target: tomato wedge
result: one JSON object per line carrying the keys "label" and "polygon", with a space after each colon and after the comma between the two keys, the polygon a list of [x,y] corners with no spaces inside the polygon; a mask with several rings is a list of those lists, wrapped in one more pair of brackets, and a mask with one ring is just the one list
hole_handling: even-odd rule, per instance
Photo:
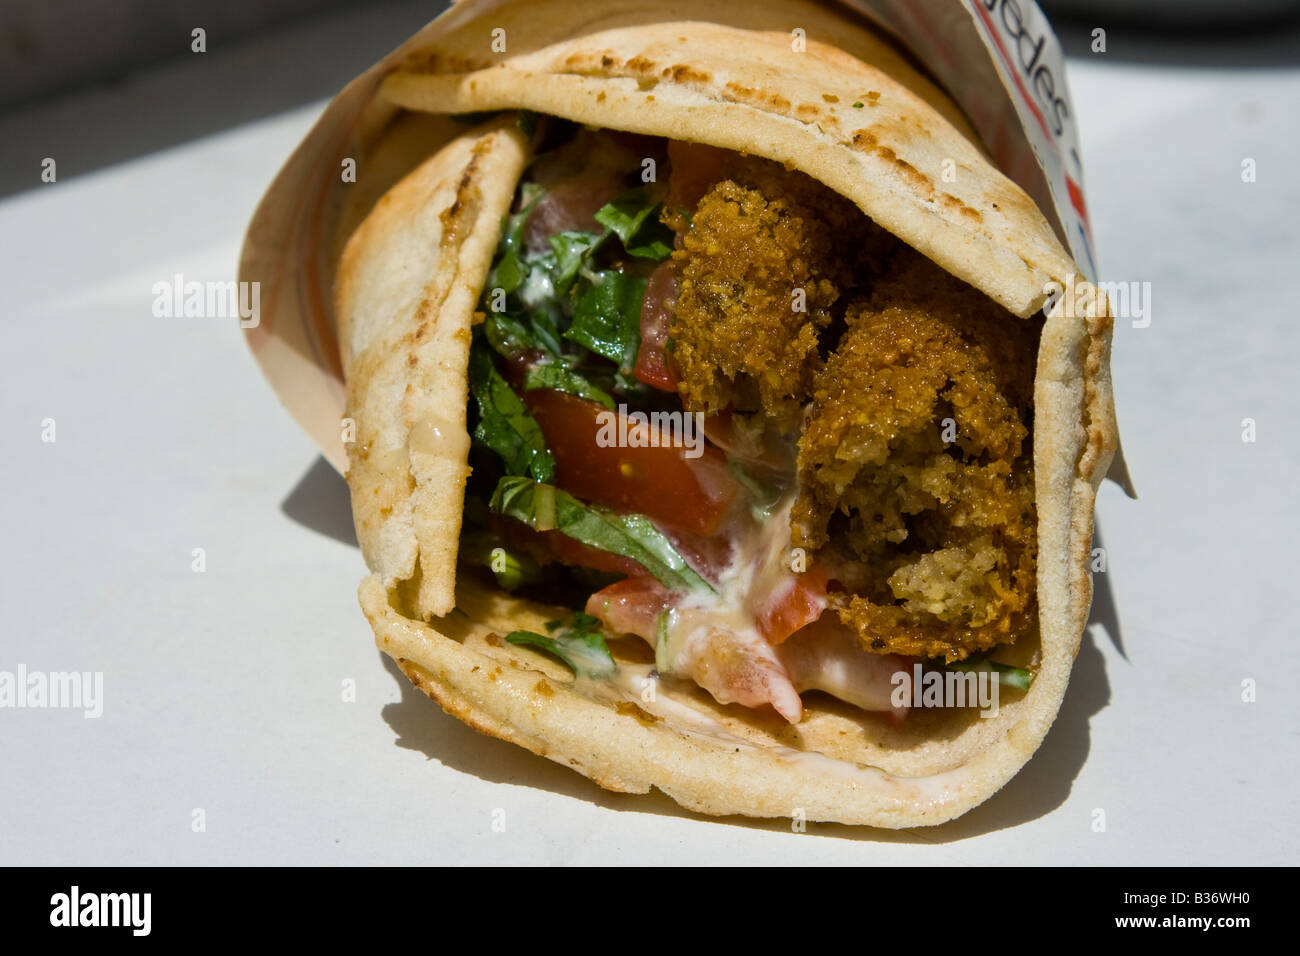
{"label": "tomato wedge", "polygon": [[617,197],[624,189],[619,177],[611,175],[592,181],[580,180],[560,183],[551,187],[537,202],[527,216],[524,235],[526,247],[532,252],[546,251],[549,247],[548,238],[564,231],[581,231],[599,234],[605,228],[595,221],[594,216],[599,209]]}
{"label": "tomato wedge", "polygon": [[[653,642],[656,616],[672,606],[676,596],[642,572],[615,583],[592,595],[585,609],[617,632],[637,635]],[[826,572],[815,566],[797,577],[792,584],[775,595],[755,595],[753,611],[755,625],[762,638],[773,646],[779,645],[796,633],[820,619],[826,607]]]}
{"label": "tomato wedge", "polygon": [[[538,389],[524,393],[524,399],[543,430],[549,448],[556,460],[556,484],[581,500],[623,511],[639,513],[666,525],[699,534],[711,534],[721,522],[740,487],[728,469],[724,454],[704,444],[699,458],[688,457],[691,447],[674,446],[666,429],[620,421],[597,403],[554,390]],[[601,438],[616,438],[624,433],[629,441],[623,445],[602,446]],[[644,447],[631,447],[631,441],[645,442]],[[703,443],[702,433],[693,439]]]}
{"label": "tomato wedge", "polygon": [[671,207],[693,212],[704,193],[715,183],[723,178],[735,155],[727,150],[702,144],[670,139],[668,146],[668,152],[670,165],[668,202]]}
{"label": "tomato wedge", "polygon": [[630,576],[595,593],[587,600],[586,612],[600,619],[611,631],[621,634],[631,634],[645,639],[653,644],[656,638],[655,631],[657,614],[671,606],[673,595],[653,578],[642,574]]}
{"label": "tomato wedge", "polygon": [[760,632],[769,643],[778,645],[803,628],[819,619],[827,606],[828,573],[818,565],[814,565],[802,573],[792,574],[787,585],[765,595],[757,595],[752,608],[756,624]]}
{"label": "tomato wedge", "polygon": [[640,316],[641,341],[633,371],[634,378],[646,385],[669,392],[677,392],[678,376],[666,350],[671,314],[676,295],[676,282],[669,262],[664,262],[655,268],[649,278]]}

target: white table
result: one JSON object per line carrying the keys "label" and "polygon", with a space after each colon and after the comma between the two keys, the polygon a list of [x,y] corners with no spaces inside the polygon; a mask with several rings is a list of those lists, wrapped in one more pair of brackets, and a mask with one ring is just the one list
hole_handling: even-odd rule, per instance
{"label": "white table", "polygon": [[[894,834],[829,826],[706,820],[679,811],[665,796],[612,796],[565,769],[468,729],[410,688],[374,648],[353,594],[364,567],[351,536],[346,490],[279,406],[231,322],[153,317],[151,284],[172,278],[230,279],[242,233],[259,194],[320,109],[319,102],[82,176],[60,179],[0,201],[0,288],[4,289],[3,459],[0,669],[102,671],[103,716],[92,720],[70,710],[0,709],[0,863],[626,862],[631,863],[1295,863],[1297,757],[1297,538],[1298,312],[1288,288],[1300,262],[1297,110],[1300,68],[1263,71],[1158,67],[1075,60],[1070,77],[1084,135],[1088,191],[1104,278],[1151,282],[1154,310],[1149,329],[1117,328],[1113,369],[1125,446],[1141,501],[1104,486],[1098,516],[1109,563],[1097,616],[1119,618],[1119,634],[1092,627],[1061,715],[1039,754],[996,798],[947,827]],[[129,114],[130,97],[164,96],[147,81],[88,95]],[[0,123],[0,133],[38,137],[49,128],[36,113]],[[1256,159],[1258,182],[1241,183],[1242,158]],[[1257,681],[1257,703],[1241,702],[1244,678]],[[1257,420],[1258,441],[1241,441],[1245,417]],[[41,441],[45,418],[56,420],[56,442]],[[492,832],[494,809],[506,810],[506,832]],[[206,571],[192,571],[193,548],[205,549]],[[1106,832],[1093,832],[1094,809],[1105,809]],[[356,702],[342,700],[343,681],[355,680]]]}

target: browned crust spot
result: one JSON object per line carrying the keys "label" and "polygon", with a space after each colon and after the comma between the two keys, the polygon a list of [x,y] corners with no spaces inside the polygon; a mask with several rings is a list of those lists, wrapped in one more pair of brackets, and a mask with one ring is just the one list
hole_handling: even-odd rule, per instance
{"label": "browned crust spot", "polygon": [[934,194],[934,188],[932,180],[909,163],[901,158],[889,147],[881,147],[876,151],[880,158],[891,164],[911,185],[924,194],[927,200],[932,199]]}
{"label": "browned crust spot", "polygon": [[400,69],[407,72],[429,74],[473,72],[491,67],[494,62],[489,59],[469,57],[453,53],[445,53],[438,50],[413,51],[402,63]]}
{"label": "browned crust spot", "polygon": [[947,193],[940,193],[938,197],[939,204],[949,211],[966,217],[977,223],[982,223],[983,215],[976,209],[967,205],[960,199]]}
{"label": "browned crust spot", "polygon": [[732,101],[764,108],[773,108],[780,112],[790,112],[792,104],[789,100],[777,93],[765,91],[743,85],[730,80],[724,87],[725,94],[729,94]]}
{"label": "browned crust spot", "polygon": [[711,74],[684,64],[679,64],[663,68],[660,72],[661,76],[680,82],[686,82],[709,83],[712,78]]}
{"label": "browned crust spot", "polygon": [[620,715],[631,716],[646,726],[652,726],[663,719],[641,708],[637,703],[630,701],[618,701],[615,706],[616,710]]}
{"label": "browned crust spot", "polygon": [[926,194],[927,198],[932,198],[934,191],[933,181],[927,176],[911,164],[900,158],[895,158],[892,165],[910,182],[919,190]]}
{"label": "browned crust spot", "polygon": [[439,215],[443,230],[441,245],[445,247],[459,245],[460,239],[456,227],[466,218],[462,215],[470,206],[477,193],[476,183],[478,169],[485,154],[493,148],[493,137],[485,137],[474,145],[470,159],[464,168],[457,185],[455,198],[450,206]]}
{"label": "browned crust spot", "polygon": [[1076,462],[1076,474],[1092,483],[1098,462],[1102,460],[1108,450],[1113,452],[1107,423],[1096,419],[1092,413],[1100,399],[1096,383],[1106,361],[1108,350],[1106,343],[1112,333],[1114,321],[1108,306],[1105,313],[1090,320],[1087,334],[1082,342],[1085,390],[1083,412],[1086,441]]}
{"label": "browned crust spot", "polygon": [[[491,138],[485,137],[474,146],[470,159],[463,170],[458,182],[454,200],[439,216],[442,227],[441,248],[453,248],[462,241],[461,233],[466,222],[474,218],[480,197],[476,183],[476,173],[485,155],[493,148]],[[438,305],[426,297],[419,304],[416,311],[421,320],[415,330],[407,335],[404,340],[409,346],[408,367],[415,368],[418,364],[417,351],[432,331],[431,318]],[[409,396],[414,390],[409,382],[406,391]]]}
{"label": "browned crust spot", "polygon": [[851,141],[853,146],[861,151],[868,152],[874,151],[878,145],[878,138],[868,129],[858,129],[853,132]]}
{"label": "browned crust spot", "polygon": [[[933,180],[910,163],[898,156],[892,148],[880,145],[879,140],[875,132],[876,126],[852,131],[851,142],[853,147],[865,153],[873,153],[890,165],[914,188],[928,200],[935,199],[935,190]],[[964,206],[954,197],[943,194],[939,199],[946,206],[950,200]],[[979,213],[971,208],[970,212],[975,213],[976,220],[979,221]]]}

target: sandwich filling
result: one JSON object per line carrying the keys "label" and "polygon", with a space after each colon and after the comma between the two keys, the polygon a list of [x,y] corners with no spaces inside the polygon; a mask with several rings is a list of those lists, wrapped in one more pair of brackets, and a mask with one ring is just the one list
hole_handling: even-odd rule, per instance
{"label": "sandwich filling", "polygon": [[722,703],[771,708],[791,723],[802,718],[802,692],[820,691],[867,711],[907,712],[891,701],[892,677],[918,660],[931,667],[994,667],[1011,686],[1026,687],[1032,674],[986,661],[989,654],[1035,632],[1036,529],[1032,459],[1033,381],[1040,322],[1017,318],[880,228],[848,200],[800,172],[770,161],[701,145],[588,128],[525,114],[538,151],[520,185],[474,320],[470,367],[472,452],[461,560],[490,569],[502,587],[583,609],[544,634],[516,632],[507,639],[557,656],[583,677],[606,679],[616,666],[605,641],[630,634],[650,644],[659,676],[693,681]]}

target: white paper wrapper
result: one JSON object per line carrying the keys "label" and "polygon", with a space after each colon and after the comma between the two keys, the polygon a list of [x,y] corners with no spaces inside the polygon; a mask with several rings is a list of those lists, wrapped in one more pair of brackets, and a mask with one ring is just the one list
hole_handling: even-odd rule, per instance
{"label": "white paper wrapper", "polygon": [[[280,399],[334,467],[343,472],[347,463],[340,420],[345,404],[332,303],[334,265],[345,238],[383,192],[454,133],[453,120],[405,113],[376,98],[380,81],[410,52],[503,4],[503,0],[462,0],[356,79],[334,99],[273,181],[250,223],[241,257],[239,280],[261,283],[260,320],[246,331],[251,349]],[[1069,96],[1062,48],[1034,0],[840,0],[842,5],[868,18],[915,56],[967,115],[996,165],[1040,206],[1088,280],[1099,278],[1087,214],[1075,111]],[[1109,476],[1134,495],[1121,452],[1117,452]],[[356,182],[344,181],[344,161],[355,162]]]}

